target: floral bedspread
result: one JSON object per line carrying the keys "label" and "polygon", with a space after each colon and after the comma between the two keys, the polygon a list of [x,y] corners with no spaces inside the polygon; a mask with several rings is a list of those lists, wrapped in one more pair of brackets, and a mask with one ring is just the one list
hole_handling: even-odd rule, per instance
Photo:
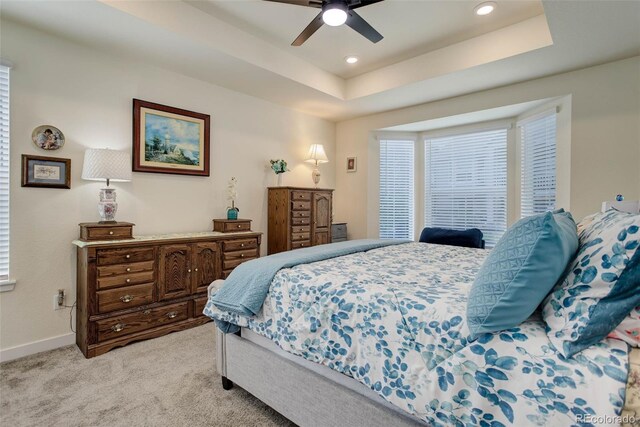
{"label": "floral bedspread", "polygon": [[274,341],[284,350],[329,367],[353,378],[369,387],[389,402],[433,425],[475,425],[497,427],[505,425],[544,425],[559,426],[600,424],[621,415],[628,372],[628,351],[625,342],[607,339],[568,359],[558,354],[547,338],[542,320],[537,314],[518,327],[500,333],[483,335],[471,342],[465,319],[466,302],[471,283],[486,254],[484,250],[415,243],[408,243],[281,270],[276,275],[262,310],[257,316],[248,318],[220,311],[209,302],[203,311],[209,316],[246,327]]}

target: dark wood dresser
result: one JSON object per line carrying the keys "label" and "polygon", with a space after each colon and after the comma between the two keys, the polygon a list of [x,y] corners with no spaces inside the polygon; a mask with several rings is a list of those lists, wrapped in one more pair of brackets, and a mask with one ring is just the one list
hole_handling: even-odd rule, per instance
{"label": "dark wood dresser", "polygon": [[76,343],[87,358],[97,356],[117,347],[126,345],[132,342],[156,337],[202,324],[211,320],[201,313],[207,301],[207,288],[212,281],[227,277],[234,268],[243,262],[259,257],[262,234],[248,231],[231,233],[209,232],[135,237],[127,240],[73,241],[77,248],[77,298]]}
{"label": "dark wood dresser", "polygon": [[268,191],[268,253],[271,254],[294,249],[323,244],[331,243],[332,201],[333,189],[318,189],[294,187],[270,187]]}

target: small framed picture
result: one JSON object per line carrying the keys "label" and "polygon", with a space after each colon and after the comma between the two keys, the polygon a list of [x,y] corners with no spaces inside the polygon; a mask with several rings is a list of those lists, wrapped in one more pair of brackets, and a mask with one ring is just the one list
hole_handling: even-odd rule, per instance
{"label": "small framed picture", "polygon": [[66,189],[70,189],[70,177],[71,159],[26,155],[22,155],[22,187],[62,188]]}
{"label": "small framed picture", "polygon": [[65,143],[65,138],[63,133],[56,127],[49,125],[42,125],[35,128],[32,133],[32,142],[39,148],[45,150],[57,150],[63,147]]}
{"label": "small framed picture", "polygon": [[351,173],[357,171],[357,157],[347,157],[347,172]]}

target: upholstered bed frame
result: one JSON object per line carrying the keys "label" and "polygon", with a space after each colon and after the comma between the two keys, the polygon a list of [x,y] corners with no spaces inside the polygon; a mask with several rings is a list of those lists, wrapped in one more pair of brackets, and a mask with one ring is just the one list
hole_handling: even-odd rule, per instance
{"label": "upholstered bed frame", "polygon": [[[216,330],[216,369],[222,377],[222,385],[224,389],[231,389],[234,384],[244,389],[296,424],[307,427],[344,425],[356,427],[361,426],[426,426],[422,422],[390,404],[364,385],[327,367],[313,363],[286,352],[269,340],[243,328],[238,334],[223,334],[220,330]],[[220,286],[223,281],[216,281],[209,286],[209,294]]]}
{"label": "upholstered bed frame", "polygon": [[217,331],[217,370],[222,375],[223,387],[229,390],[235,383],[295,423],[302,426],[425,426],[419,420],[396,409],[366,387],[352,379],[325,367],[288,354],[266,339],[246,329],[242,329],[239,334],[227,334]]}

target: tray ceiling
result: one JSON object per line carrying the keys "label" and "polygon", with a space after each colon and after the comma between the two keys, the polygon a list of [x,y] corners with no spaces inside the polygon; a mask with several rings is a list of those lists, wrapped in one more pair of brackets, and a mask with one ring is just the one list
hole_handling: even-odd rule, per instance
{"label": "tray ceiling", "polygon": [[[618,1],[497,1],[499,7],[490,16],[480,17],[473,15],[473,7],[481,2],[389,0],[359,9],[359,13],[386,37],[375,45],[348,28],[323,26],[303,47],[291,47],[290,43],[318,11],[310,8],[253,0],[213,1],[29,1],[1,0],[0,7],[3,19],[14,20],[86,45],[140,60],[334,121],[422,103],[545,76],[640,54],[640,2]],[[347,55],[357,55],[361,60],[350,67],[342,59]]]}

